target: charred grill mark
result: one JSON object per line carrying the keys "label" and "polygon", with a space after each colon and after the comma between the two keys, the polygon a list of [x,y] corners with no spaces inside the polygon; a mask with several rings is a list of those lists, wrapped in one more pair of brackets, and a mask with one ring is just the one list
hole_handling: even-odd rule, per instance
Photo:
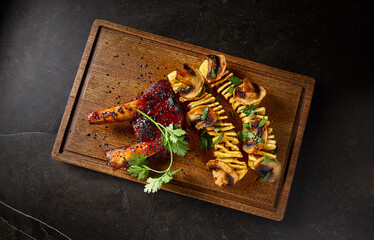
{"label": "charred grill mark", "polygon": [[226,176],[228,180],[228,182],[227,186],[232,186],[234,183],[234,181],[231,175],[227,173],[226,172]]}
{"label": "charred grill mark", "polygon": [[245,92],[244,93],[240,87],[236,88],[235,88],[234,92],[235,90],[235,95],[240,97],[241,98],[245,98],[246,97]]}
{"label": "charred grill mark", "polygon": [[187,94],[193,91],[194,88],[193,87],[185,88],[181,87],[179,91],[184,94]]}
{"label": "charred grill mark", "polygon": [[254,83],[252,83],[254,90],[255,93],[258,94],[260,93],[260,89],[258,85]]}
{"label": "charred grill mark", "polygon": [[196,75],[194,71],[186,64],[183,64],[183,69],[187,70],[192,76],[195,76]]}
{"label": "charred grill mark", "polygon": [[[220,67],[220,62],[219,58],[215,55],[208,55],[208,57],[212,58],[214,62],[214,71],[217,75],[218,74]],[[207,75],[211,77],[211,72]]]}

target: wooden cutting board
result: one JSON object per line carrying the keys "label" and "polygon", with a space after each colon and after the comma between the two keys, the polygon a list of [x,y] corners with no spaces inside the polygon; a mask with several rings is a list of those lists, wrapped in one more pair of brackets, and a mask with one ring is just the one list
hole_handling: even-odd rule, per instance
{"label": "wooden cutting board", "polygon": [[[218,52],[141,31],[102,20],[95,20],[90,33],[67,105],[57,136],[52,155],[54,159],[137,182],[146,183],[132,177],[124,170],[113,171],[108,165],[104,154],[105,150],[134,144],[136,140],[130,123],[120,123],[108,125],[88,125],[87,113],[92,110],[103,109],[127,102],[147,89],[152,82],[167,78],[167,74],[179,67],[184,63],[190,63],[199,66],[208,54],[223,54]],[[211,174],[205,168],[206,161],[214,159],[211,151],[203,153],[199,149],[199,140],[196,133],[189,131],[190,145],[191,150],[185,158],[176,156],[173,169],[182,168],[172,182],[164,185],[162,189],[275,220],[281,220],[284,215],[310,105],[314,86],[314,79],[225,54],[229,69],[240,77],[248,76],[253,81],[263,86],[267,91],[267,95],[260,105],[265,107],[279,148],[278,159],[283,165],[281,179],[275,183],[263,183],[255,181],[258,176],[251,169],[244,178],[232,187],[220,188],[215,185]],[[167,167],[167,160],[157,160],[152,163],[158,170]],[[230,106],[224,101],[225,112],[230,113]],[[239,120],[233,120],[239,132],[241,124]]]}

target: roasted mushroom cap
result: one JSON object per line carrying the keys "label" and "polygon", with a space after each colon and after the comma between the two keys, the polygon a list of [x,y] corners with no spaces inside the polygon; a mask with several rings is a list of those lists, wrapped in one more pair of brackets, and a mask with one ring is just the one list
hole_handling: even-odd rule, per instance
{"label": "roasted mushroom cap", "polygon": [[[214,110],[209,107],[205,105],[201,105],[192,109],[187,113],[186,117],[186,121],[188,125],[193,127],[199,130],[205,127],[209,127],[215,125],[218,119],[218,115],[217,114]],[[204,112],[204,109],[206,112],[206,117],[202,120],[202,116]],[[205,110],[207,107],[207,111]]]}
{"label": "roasted mushroom cap", "polygon": [[259,103],[266,95],[266,91],[263,87],[251,82],[248,78],[244,78],[242,84],[234,89],[233,94],[234,99],[239,102],[245,105],[249,105],[253,104],[255,105]]}
{"label": "roasted mushroom cap", "polygon": [[254,169],[257,173],[258,174],[263,177],[269,172],[270,172],[270,176],[267,181],[268,182],[275,182],[279,177],[281,173],[281,163],[279,162],[270,161],[270,162],[263,163],[261,162],[265,159],[264,158],[263,156],[262,158],[260,158],[254,162]]}
{"label": "roasted mushroom cap", "polygon": [[188,99],[192,99],[196,97],[201,91],[203,87],[204,83],[204,77],[196,67],[190,64],[183,64],[181,69],[177,69],[176,79],[188,86],[187,88],[181,87],[179,91],[180,95],[185,98]]}
{"label": "roasted mushroom cap", "polygon": [[208,64],[208,72],[206,76],[208,83],[211,83],[216,81],[220,79],[223,75],[226,69],[226,60],[224,55],[209,55],[207,56]]}
{"label": "roasted mushroom cap", "polygon": [[249,154],[254,153],[260,150],[264,147],[267,142],[268,133],[268,129],[266,124],[261,127],[258,127],[260,122],[261,122],[261,119],[256,119],[252,121],[252,128],[248,131],[252,131],[253,134],[258,137],[263,139],[264,141],[265,142],[261,143],[256,140],[250,138],[246,138],[246,142],[243,145],[243,150]]}
{"label": "roasted mushroom cap", "polygon": [[235,184],[239,179],[238,174],[230,167],[225,163],[219,160],[210,160],[207,164],[206,166],[208,170],[212,173],[215,180],[215,184],[219,186],[219,187],[224,186],[231,186]]}

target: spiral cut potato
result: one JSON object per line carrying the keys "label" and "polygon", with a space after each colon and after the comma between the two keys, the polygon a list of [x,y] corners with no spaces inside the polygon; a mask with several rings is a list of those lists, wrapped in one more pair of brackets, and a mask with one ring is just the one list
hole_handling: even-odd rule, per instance
{"label": "spiral cut potato", "polygon": [[[186,98],[182,96],[178,99],[182,102],[190,102],[186,105],[190,110],[187,116],[187,123],[190,122],[196,129],[200,130],[204,128],[206,132],[213,137],[212,142],[218,141],[216,139],[222,138],[220,142],[214,145],[214,152],[215,160],[211,160],[207,163],[207,167],[212,173],[215,180],[215,184],[219,186],[231,186],[244,177],[248,170],[246,163],[238,160],[238,158],[242,158],[243,156],[238,146],[239,140],[236,133],[233,129],[235,128],[233,124],[227,121],[228,117],[225,113],[225,111],[222,106],[213,95],[205,91],[203,92],[199,89],[199,94],[191,98]],[[183,75],[191,73],[196,75],[201,74],[198,69],[190,65],[184,64],[183,67],[187,71],[179,70],[171,72],[167,77],[175,93],[180,92],[189,93],[195,90],[187,90],[193,85],[188,85],[188,82],[184,82]],[[201,121],[202,112],[207,108],[207,120]],[[215,127],[219,124],[220,128],[215,131]]]}
{"label": "spiral cut potato", "polygon": [[[279,178],[281,170],[281,164],[277,161],[277,157],[274,153],[275,149],[277,149],[275,137],[274,135],[270,135],[274,129],[268,127],[270,123],[268,116],[265,115],[266,107],[258,107],[261,101],[266,96],[266,90],[262,87],[254,83],[251,83],[248,78],[244,78],[243,80],[236,78],[236,82],[232,80],[230,82],[230,78],[234,77],[234,74],[222,67],[220,68],[216,66],[225,61],[225,57],[222,55],[215,56],[211,54],[201,65],[199,69],[203,76],[208,78],[214,70],[217,77],[208,81],[211,88],[216,88],[217,92],[221,94],[232,106],[233,110],[237,112],[239,117],[244,122],[243,126],[247,126],[245,130],[249,129],[256,137],[260,136],[263,141],[262,143],[252,139],[246,140],[243,146],[243,150],[248,153],[248,166],[269,182],[274,182]],[[260,124],[263,125],[259,127],[261,120],[267,122]],[[219,79],[217,72],[222,72]],[[212,62],[216,62],[215,66],[212,66]]]}

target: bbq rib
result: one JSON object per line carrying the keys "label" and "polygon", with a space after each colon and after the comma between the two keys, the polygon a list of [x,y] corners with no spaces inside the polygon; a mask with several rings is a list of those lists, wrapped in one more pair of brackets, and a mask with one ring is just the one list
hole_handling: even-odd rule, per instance
{"label": "bbq rib", "polygon": [[88,120],[90,124],[106,124],[126,121],[130,121],[133,127],[136,136],[140,143],[130,146],[122,147],[106,151],[106,156],[110,164],[115,170],[123,167],[127,168],[132,153],[142,153],[150,159],[158,157],[166,152],[165,148],[161,143],[162,134],[159,130],[152,122],[136,111],[139,110],[145,113],[157,122],[165,126],[172,124],[177,125],[182,128],[184,117],[182,110],[172,93],[172,89],[167,80],[162,80],[152,84],[145,92],[142,96],[136,98],[131,102],[111,108],[98,111],[93,111],[88,114]]}

